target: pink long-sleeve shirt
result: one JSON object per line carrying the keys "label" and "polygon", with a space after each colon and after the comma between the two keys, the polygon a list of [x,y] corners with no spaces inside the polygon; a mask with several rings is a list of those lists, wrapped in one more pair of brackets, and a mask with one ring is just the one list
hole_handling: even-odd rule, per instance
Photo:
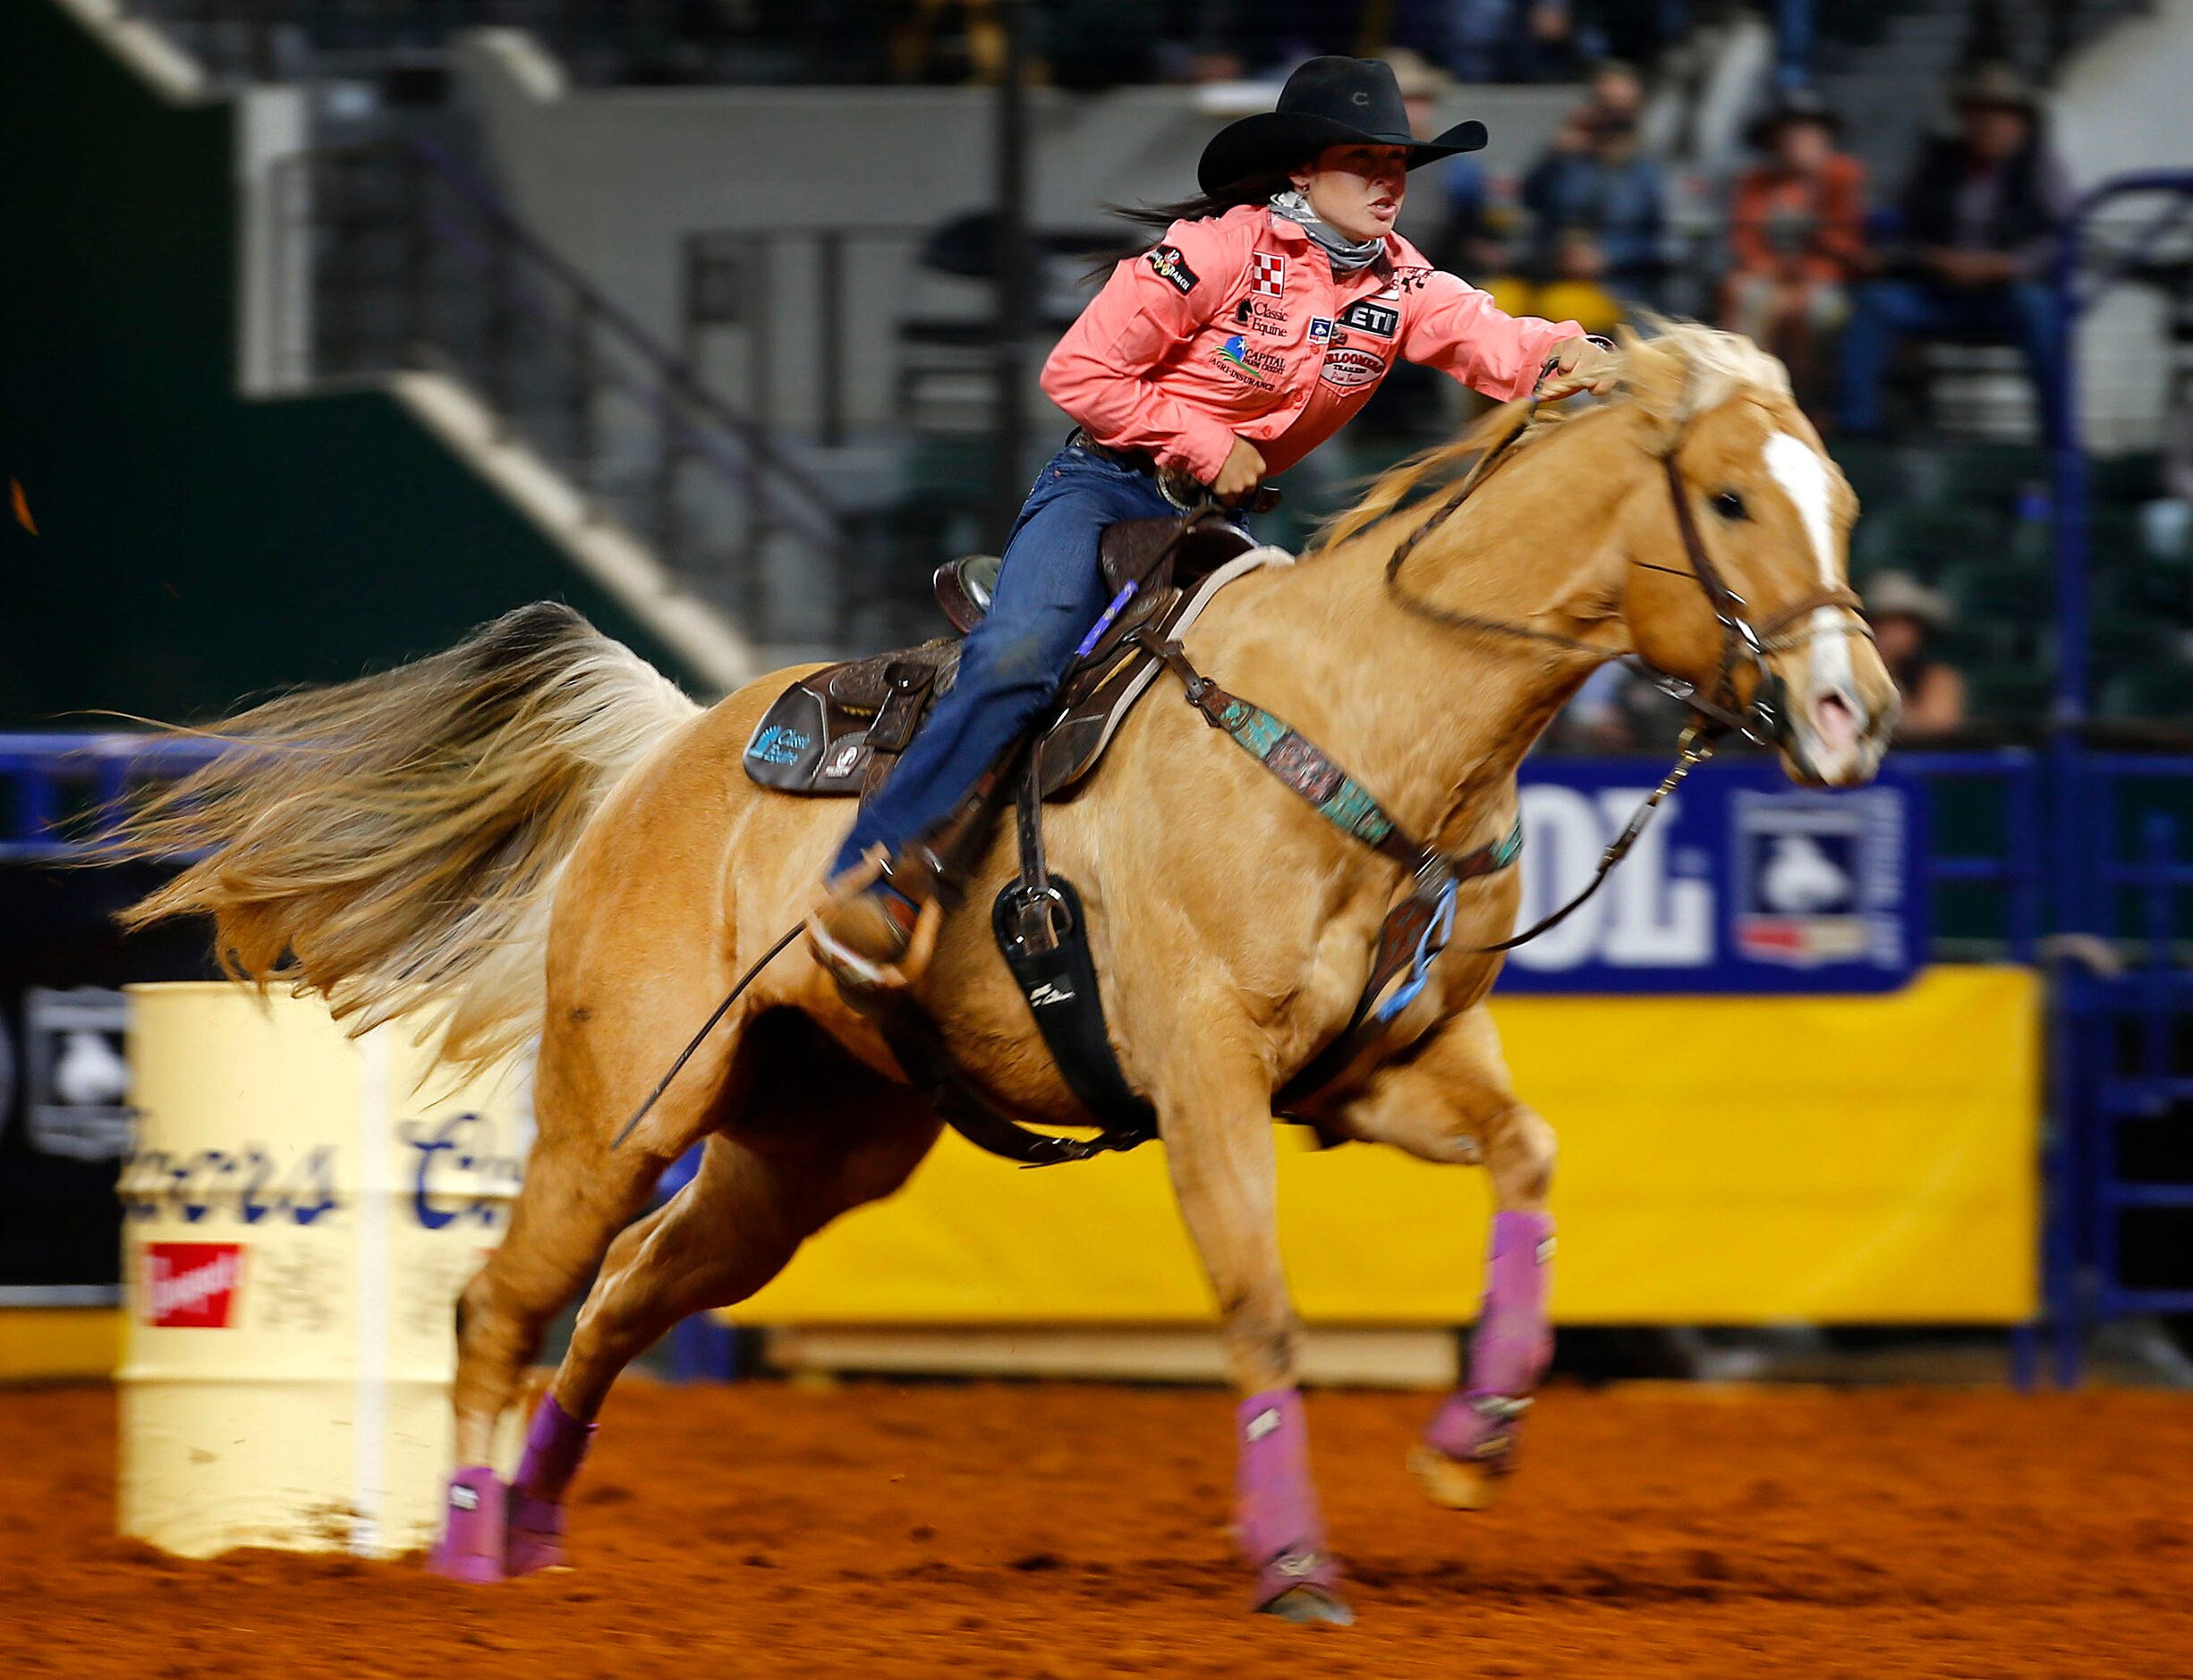
{"label": "pink long-sleeve shirt", "polygon": [[1183,467],[1205,484],[1216,478],[1237,435],[1254,444],[1275,475],[1302,459],[1353,417],[1398,357],[1433,367],[1500,401],[1526,394],[1556,344],[1584,334],[1580,324],[1508,316],[1484,293],[1431,267],[1407,241],[1389,233],[1386,257],[1355,273],[1339,276],[1301,226],[1259,206],[1243,206],[1217,217],[1174,223],[1153,249],[1122,261],[1049,357],[1041,378],[1045,393],[1103,445],[1149,452],[1160,465]]}

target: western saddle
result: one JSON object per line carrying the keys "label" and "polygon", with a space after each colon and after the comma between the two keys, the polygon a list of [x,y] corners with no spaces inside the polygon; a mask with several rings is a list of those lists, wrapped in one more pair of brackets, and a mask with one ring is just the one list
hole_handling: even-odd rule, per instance
{"label": "western saddle", "polygon": [[[1087,776],[1128,710],[1159,673],[1160,665],[1134,632],[1151,626],[1159,641],[1177,641],[1220,590],[1245,573],[1269,564],[1292,564],[1282,550],[1255,547],[1239,529],[1214,512],[1188,522],[1160,517],[1109,526],[1101,539],[1100,564],[1115,607],[1108,623],[1067,677],[1041,743],[1041,792],[1046,800],[1064,796]],[[963,643],[954,635],[906,649],[828,666],[794,682],[777,699],[750,737],[743,760],[750,778],[764,787],[809,796],[864,797],[878,787],[956,673]],[[996,556],[978,555],[947,563],[934,573],[935,594],[948,619],[963,636],[981,622],[990,606],[1002,562]]]}

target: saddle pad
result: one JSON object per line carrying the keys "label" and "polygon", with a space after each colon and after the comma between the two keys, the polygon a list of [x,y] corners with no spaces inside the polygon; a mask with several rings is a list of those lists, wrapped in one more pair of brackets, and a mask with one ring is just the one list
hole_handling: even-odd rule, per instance
{"label": "saddle pad", "polygon": [[[822,667],[792,682],[765,712],[746,745],[741,759],[751,780],[767,788],[809,796],[854,797],[863,793],[871,756],[870,735],[881,723],[902,745],[937,694],[948,691],[956,672],[960,649],[957,640],[944,639],[911,649]],[[930,677],[914,691],[893,679],[924,667]]]}
{"label": "saddle pad", "polygon": [[[940,639],[918,647],[822,667],[792,682],[770,706],[752,734],[741,759],[751,780],[767,788],[805,796],[856,797],[869,790],[872,762],[880,756],[888,766],[936,696],[948,691],[956,672],[960,646],[957,639]],[[1045,737],[1045,797],[1058,798],[1084,778],[1159,667],[1132,649],[1114,664],[1113,674],[1056,721]],[[1220,590],[1242,575],[1267,565],[1294,564],[1295,556],[1275,547],[1246,550],[1201,580],[1160,622],[1164,635],[1178,638]],[[910,666],[931,672],[929,682],[911,689],[906,681]],[[896,743],[871,745],[871,731]]]}

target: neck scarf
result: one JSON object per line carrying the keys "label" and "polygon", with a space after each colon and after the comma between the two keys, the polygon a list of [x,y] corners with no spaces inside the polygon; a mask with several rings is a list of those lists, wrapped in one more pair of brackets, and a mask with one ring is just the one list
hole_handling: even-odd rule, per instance
{"label": "neck scarf", "polygon": [[1274,195],[1269,202],[1271,212],[1303,227],[1312,240],[1327,254],[1336,274],[1349,274],[1365,267],[1386,252],[1383,236],[1360,242],[1351,241],[1318,216],[1301,192],[1290,189]]}

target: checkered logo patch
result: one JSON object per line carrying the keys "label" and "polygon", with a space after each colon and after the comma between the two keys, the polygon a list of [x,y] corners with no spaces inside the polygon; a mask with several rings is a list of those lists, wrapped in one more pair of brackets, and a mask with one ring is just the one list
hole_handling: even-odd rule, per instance
{"label": "checkered logo patch", "polygon": [[1259,251],[1252,253],[1251,261],[1252,289],[1254,293],[1276,298],[1283,294],[1286,259],[1281,255]]}

